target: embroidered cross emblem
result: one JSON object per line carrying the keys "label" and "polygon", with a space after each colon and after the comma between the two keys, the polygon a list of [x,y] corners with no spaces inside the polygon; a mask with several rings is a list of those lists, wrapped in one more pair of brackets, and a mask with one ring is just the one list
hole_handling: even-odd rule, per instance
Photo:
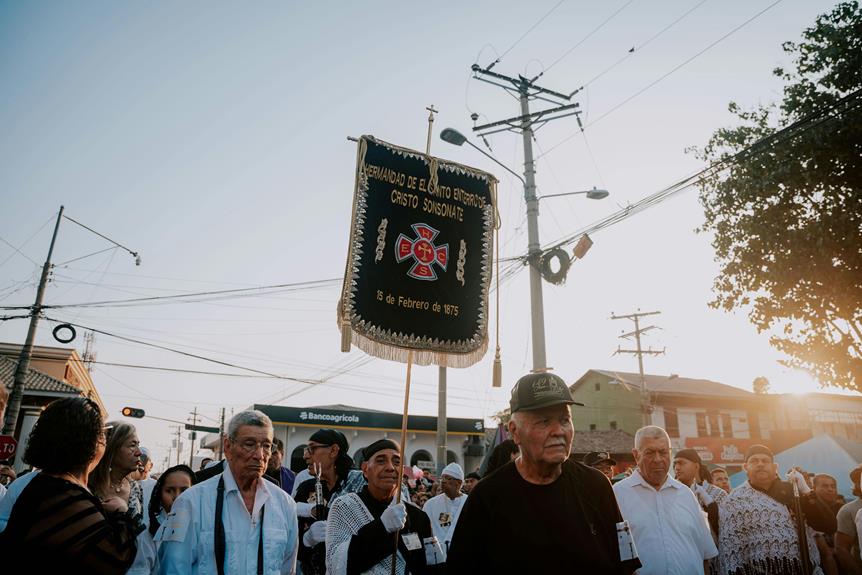
{"label": "embroidered cross emblem", "polygon": [[440,232],[423,223],[418,223],[411,226],[417,236],[414,240],[403,234],[399,235],[395,245],[396,253],[396,262],[401,262],[410,258],[414,262],[406,275],[415,279],[426,281],[433,281],[437,279],[437,274],[434,268],[435,263],[446,272],[448,261],[448,243],[441,246],[435,246],[434,239]]}

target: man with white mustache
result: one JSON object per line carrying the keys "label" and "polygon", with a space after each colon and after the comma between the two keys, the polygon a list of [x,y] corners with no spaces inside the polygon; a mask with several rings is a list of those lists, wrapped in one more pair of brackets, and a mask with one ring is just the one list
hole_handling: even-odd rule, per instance
{"label": "man with white mustache", "polygon": [[520,455],[479,482],[466,500],[454,532],[447,559],[447,573],[582,573],[631,574],[640,564],[630,545],[621,546],[618,540],[617,523],[622,521],[609,481],[601,472],[574,460],[570,455],[574,431],[569,406],[576,403],[563,379],[551,373],[532,373],[520,378],[513,389],[510,404],[512,416],[507,429],[520,450]]}

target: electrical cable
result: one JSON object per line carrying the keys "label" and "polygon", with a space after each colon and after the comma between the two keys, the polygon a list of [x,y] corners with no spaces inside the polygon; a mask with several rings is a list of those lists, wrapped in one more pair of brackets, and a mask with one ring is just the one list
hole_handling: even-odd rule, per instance
{"label": "electrical cable", "polygon": [[554,61],[541,73],[537,76],[531,79],[530,82],[534,82],[555,66],[596,33],[626,8],[634,2],[634,0],[629,0],[615,11],[573,46],[570,48]]}
{"label": "electrical cable", "polygon": [[549,16],[561,5],[562,5],[565,0],[560,0],[549,10],[525,32],[507,49],[502,54],[498,55],[497,59],[487,66],[484,70],[490,70],[497,64],[528,35]]}
{"label": "electrical cable", "polygon": [[[241,294],[266,290],[277,290],[295,288],[299,289],[341,282],[343,278],[332,278],[328,279],[253,287],[211,291],[136,298],[121,300],[108,300],[68,304],[43,305],[42,309],[61,309],[73,307],[91,307],[120,306],[124,304],[128,304],[180,299],[184,298],[212,296],[230,294]],[[0,309],[24,309],[29,306],[0,306]]]}
{"label": "electrical cable", "polygon": [[[729,31],[719,38],[708,45],[655,80],[651,82],[610,109],[597,118],[591,121],[585,128],[589,128],[616,111],[662,81],[706,52],[741,29],[784,0],[774,0],[772,3]],[[544,153],[547,154],[553,151],[576,136],[577,131],[552,146]],[[536,158],[537,161],[541,156]]]}
{"label": "electrical cable", "polygon": [[57,323],[66,324],[125,341],[170,352],[200,360],[253,373],[269,376],[273,378],[311,384],[315,384],[319,381],[280,375],[269,372],[235,364],[187,352],[169,347],[124,336],[112,333],[94,328],[45,316],[45,320]]}
{"label": "electrical cable", "polygon": [[658,32],[641,44],[633,46],[626,54],[589,80],[572,93],[570,97],[583,90],[618,66],[630,57],[636,53],[641,53],[648,45],[659,37],[702,5],[709,0],[702,0],[696,4],[663,28]]}
{"label": "electrical cable", "polygon": [[[742,150],[715,162],[691,175],[668,186],[596,222],[542,248],[543,252],[571,244],[585,234],[590,234],[611,226],[664,201],[680,192],[692,187],[707,174],[720,172],[731,167],[735,163],[741,160],[770,150],[772,145],[784,142],[801,134],[815,128],[828,121],[839,118],[862,106],[862,89],[859,89],[827,105],[764,137]],[[501,274],[501,278],[505,275],[507,280],[514,276],[527,261],[527,255],[505,258],[506,268]],[[837,116],[829,113],[834,110],[838,110]]]}
{"label": "electrical cable", "polygon": [[39,264],[23,252],[8,241],[1,237],[0,236],[0,241],[1,241],[8,246],[14,250],[13,254],[12,254],[2,263],[6,263],[15,253],[21,254],[20,255],[28,260],[34,265],[39,266]]}
{"label": "electrical cable", "polygon": [[39,268],[39,264],[34,261],[21,251],[27,244],[47,226],[50,222],[54,220],[54,216],[53,214],[17,248],[12,246],[15,251],[0,263],[0,268],[6,263],[17,253],[19,253]]}
{"label": "electrical cable", "polygon": [[[572,243],[585,233],[591,233],[610,226],[663,201],[676,194],[695,185],[698,181],[711,172],[717,173],[729,168],[733,163],[768,150],[768,146],[785,141],[835,118],[830,116],[817,120],[822,115],[842,104],[850,104],[844,112],[850,112],[862,105],[859,100],[862,95],[862,88],[817,111],[761,139],[744,149],[726,158],[714,162],[705,168],[611,215],[564,239],[541,249],[545,251]],[[526,256],[521,256],[523,262]],[[814,120],[818,122],[811,124]]]}

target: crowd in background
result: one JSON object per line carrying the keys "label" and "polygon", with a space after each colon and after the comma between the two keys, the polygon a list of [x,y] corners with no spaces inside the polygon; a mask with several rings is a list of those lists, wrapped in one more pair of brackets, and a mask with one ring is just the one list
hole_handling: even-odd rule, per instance
{"label": "crowd in background", "polygon": [[[39,572],[63,569],[99,573],[183,573],[170,566],[187,555],[189,520],[196,513],[194,499],[207,510],[207,485],[213,498],[228,476],[233,484],[224,488],[242,490],[243,472],[270,495],[265,504],[270,521],[284,522],[279,572],[325,573],[340,560],[333,555],[333,502],[351,496],[392,533],[410,525],[412,511],[386,514],[399,497],[375,511],[373,501],[365,499],[378,482],[391,479],[392,471],[372,477],[368,468],[356,469],[343,434],[333,429],[322,429],[313,434],[304,455],[307,468],[296,474],[284,465],[284,445],[272,436],[272,423],[260,412],[242,412],[225,439],[227,460],[204,459],[196,471],[182,464],[152,474],[153,462],[132,424],[104,420],[98,405],[86,398],[65,398],[46,406],[28,439],[24,460],[30,467],[18,475],[7,463],[0,466],[0,553]],[[665,430],[650,425],[638,431],[633,451],[636,465],[622,469],[608,452],[589,452],[577,465],[599,471],[613,488],[623,530],[631,533],[634,558],[641,566],[638,573],[683,573],[692,565],[703,563],[703,573],[809,573],[831,575],[862,575],[859,534],[862,523],[862,465],[848,471],[857,498],[848,502],[838,491],[836,477],[815,470],[789,469],[786,482],[779,479],[771,450],[764,446],[753,446],[746,455],[747,480],[733,490],[725,468],[706,465],[694,449],[672,450]],[[510,474],[524,454],[524,442],[507,440],[496,446],[482,468],[465,473],[457,463],[449,464],[438,477],[431,470],[402,465],[397,445],[385,439],[364,448],[370,463],[383,452],[395,462],[403,499],[426,511],[422,519],[413,518],[414,528],[427,530],[425,562],[411,564],[410,546],[403,553],[410,572],[442,572],[462,509],[475,488],[503,467]],[[759,530],[747,523],[759,508],[775,517],[762,526],[762,540],[743,541]],[[771,544],[798,545],[801,559],[769,554]],[[808,550],[793,530],[801,516],[808,535]],[[247,513],[260,513],[260,538],[264,538],[262,506],[250,505]],[[380,556],[358,558],[348,553],[343,561],[384,561]],[[257,552],[257,566],[272,549],[272,541]],[[222,572],[214,565],[204,569],[196,563],[198,573]],[[256,550],[250,548],[244,557],[252,562]],[[243,513],[227,506],[220,513]],[[800,568],[810,560],[811,571]],[[258,435],[244,438],[242,431]]]}

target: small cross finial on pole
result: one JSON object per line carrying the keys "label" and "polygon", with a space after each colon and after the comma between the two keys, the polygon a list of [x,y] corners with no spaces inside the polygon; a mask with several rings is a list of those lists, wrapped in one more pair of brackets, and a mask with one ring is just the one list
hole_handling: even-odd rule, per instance
{"label": "small cross finial on pole", "polygon": [[429,111],[428,122],[428,128],[426,146],[426,154],[430,155],[430,151],[432,135],[432,130],[434,119],[434,114],[438,113],[438,109],[437,111],[432,104],[432,105],[425,108]]}

